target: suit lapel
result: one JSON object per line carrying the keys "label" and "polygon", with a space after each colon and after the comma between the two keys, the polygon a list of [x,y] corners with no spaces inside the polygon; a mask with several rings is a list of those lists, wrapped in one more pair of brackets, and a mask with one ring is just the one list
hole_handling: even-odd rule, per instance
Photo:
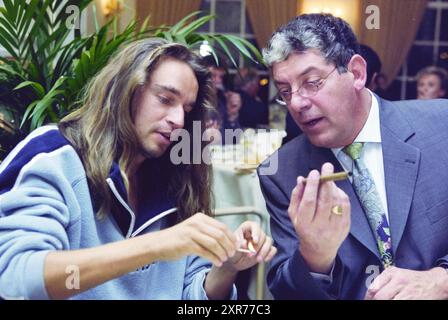
{"label": "suit lapel", "polygon": [[[350,199],[351,209],[351,221],[350,234],[371,251],[375,255],[379,258],[379,255],[376,243],[372,232],[365,214],[362,208],[355,192],[349,180],[345,180],[341,181],[337,181],[336,185],[346,193]],[[329,162],[333,164],[336,172],[344,170],[330,149],[318,148],[311,145],[310,164],[310,170],[316,169],[320,171],[322,166],[325,162]]]}
{"label": "suit lapel", "polygon": [[420,157],[420,150],[406,142],[414,136],[414,131],[410,125],[404,119],[391,102],[385,101],[380,99],[380,116],[382,147],[386,191],[393,252],[397,250],[405,228],[413,197],[418,172]]}

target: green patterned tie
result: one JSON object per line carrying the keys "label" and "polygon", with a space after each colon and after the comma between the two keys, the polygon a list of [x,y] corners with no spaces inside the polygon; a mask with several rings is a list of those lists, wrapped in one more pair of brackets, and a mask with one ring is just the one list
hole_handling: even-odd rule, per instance
{"label": "green patterned tie", "polygon": [[382,263],[384,268],[393,265],[393,258],[392,247],[389,224],[373,179],[372,179],[368,170],[360,158],[363,146],[363,143],[356,142],[347,146],[342,150],[354,161],[353,178],[353,185],[359,199],[368,219],[371,228],[374,234],[378,247]]}

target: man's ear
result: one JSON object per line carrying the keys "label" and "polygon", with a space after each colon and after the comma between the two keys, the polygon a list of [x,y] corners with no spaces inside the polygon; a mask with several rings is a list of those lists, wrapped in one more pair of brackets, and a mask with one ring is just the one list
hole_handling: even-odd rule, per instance
{"label": "man's ear", "polygon": [[363,57],[361,55],[355,54],[351,59],[348,64],[348,70],[353,74],[354,80],[354,86],[357,90],[361,90],[366,86],[367,72],[367,64]]}

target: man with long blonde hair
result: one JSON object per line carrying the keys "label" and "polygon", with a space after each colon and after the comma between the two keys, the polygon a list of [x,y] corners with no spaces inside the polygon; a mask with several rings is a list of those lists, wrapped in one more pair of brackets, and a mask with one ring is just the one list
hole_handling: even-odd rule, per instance
{"label": "man with long blonde hair", "polygon": [[[259,261],[269,261],[276,251],[270,238],[254,222],[245,222],[232,234],[224,224],[212,218],[210,187],[210,167],[204,163],[175,165],[169,158],[174,131],[183,129],[191,133],[195,121],[201,123],[203,132],[207,112],[212,100],[210,76],[206,68],[200,64],[200,58],[184,46],[159,39],[146,39],[129,44],[88,84],[82,107],[62,120],[58,126],[46,126],[36,130],[16,147],[0,166],[0,296],[4,298],[52,299],[221,299],[236,298],[233,283],[238,271],[251,267]],[[256,254],[242,253],[239,249],[247,249],[250,243],[254,244]]]}

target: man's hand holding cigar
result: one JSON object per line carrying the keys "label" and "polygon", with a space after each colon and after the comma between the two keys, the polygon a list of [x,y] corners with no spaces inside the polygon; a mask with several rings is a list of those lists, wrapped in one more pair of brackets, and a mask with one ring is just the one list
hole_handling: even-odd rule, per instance
{"label": "man's hand holding cigar", "polygon": [[[288,209],[288,213],[300,241],[300,252],[307,263],[311,271],[317,273],[328,274],[330,271],[340,246],[348,234],[350,227],[350,204],[348,196],[341,189],[337,187],[333,180],[340,178],[341,174],[334,175],[334,171],[333,165],[329,163],[325,163],[322,167],[321,174],[316,170],[311,171],[306,179],[300,175],[297,179],[297,186],[292,190],[290,205]],[[323,178],[329,175],[332,175],[333,179]]]}

